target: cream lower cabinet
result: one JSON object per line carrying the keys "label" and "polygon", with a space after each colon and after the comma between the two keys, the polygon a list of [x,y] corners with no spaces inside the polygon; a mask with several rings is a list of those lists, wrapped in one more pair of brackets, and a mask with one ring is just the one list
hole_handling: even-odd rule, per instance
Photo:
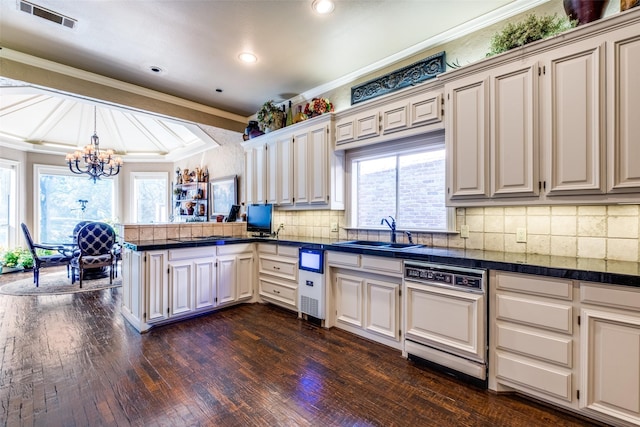
{"label": "cream lower cabinet", "polygon": [[[392,347],[401,349],[400,300],[402,261],[395,259],[328,252],[328,263],[330,267],[331,295],[332,295],[327,326],[334,326]],[[351,264],[351,268],[357,266],[358,270],[344,269],[345,263]]]}
{"label": "cream lower cabinet", "polygon": [[516,391],[559,406],[611,425],[622,426],[640,426],[640,288],[581,282],[532,275],[492,271],[490,277],[490,339],[489,388],[498,391]]}
{"label": "cream lower cabinet", "polygon": [[592,414],[603,414],[633,425],[640,425],[640,289],[581,283],[580,290],[581,309],[580,314],[581,321],[580,330],[581,343],[580,350],[581,369],[580,408]]}
{"label": "cream lower cabinet", "polygon": [[262,300],[294,311],[299,311],[298,294],[298,255],[299,247],[295,246],[284,246],[268,244],[258,244],[258,252],[259,294]]}
{"label": "cream lower cabinet", "polygon": [[123,315],[138,331],[144,332],[153,326],[213,310],[219,307],[251,300],[254,294],[254,253],[252,244],[231,245],[138,252],[125,249],[122,262],[123,278]]}

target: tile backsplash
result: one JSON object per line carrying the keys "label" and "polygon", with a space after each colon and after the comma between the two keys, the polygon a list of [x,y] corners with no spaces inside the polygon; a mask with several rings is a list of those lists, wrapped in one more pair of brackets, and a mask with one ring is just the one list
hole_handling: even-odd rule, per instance
{"label": "tile backsplash", "polygon": [[[456,230],[460,231],[462,224],[469,227],[469,238],[463,238],[457,233],[413,233],[414,242],[430,246],[501,251],[520,253],[640,262],[640,205],[599,205],[595,206],[548,206],[512,207],[456,208]],[[274,217],[274,230],[281,222],[286,226],[280,235],[348,239],[375,240],[389,240],[389,230],[345,230],[346,220],[343,212],[322,210],[289,212],[276,211]],[[527,242],[520,242],[516,240],[518,229],[523,229]],[[397,233],[397,241],[408,242],[405,234]],[[331,232],[331,224],[338,224],[340,232]]]}

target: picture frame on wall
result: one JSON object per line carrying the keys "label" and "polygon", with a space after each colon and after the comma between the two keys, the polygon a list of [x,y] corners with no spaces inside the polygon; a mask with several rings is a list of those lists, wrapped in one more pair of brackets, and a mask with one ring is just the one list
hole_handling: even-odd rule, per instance
{"label": "picture frame on wall", "polygon": [[224,216],[228,215],[233,205],[237,205],[237,200],[238,196],[237,191],[237,175],[234,175],[225,177],[212,179],[210,182],[210,196],[211,216],[223,215]]}

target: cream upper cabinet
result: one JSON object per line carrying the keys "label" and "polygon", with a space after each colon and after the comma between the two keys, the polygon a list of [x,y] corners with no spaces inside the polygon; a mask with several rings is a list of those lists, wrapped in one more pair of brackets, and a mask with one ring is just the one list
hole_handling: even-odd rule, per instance
{"label": "cream upper cabinet", "polygon": [[447,196],[451,201],[457,198],[478,197],[483,198],[489,196],[489,172],[490,168],[489,155],[489,80],[487,76],[479,75],[457,80],[445,86],[445,95],[447,100],[446,129],[445,137],[447,164]]}
{"label": "cream upper cabinet", "polygon": [[266,199],[266,151],[263,143],[259,143],[245,148],[245,204],[265,203]]}
{"label": "cream upper cabinet", "polygon": [[616,38],[607,44],[607,101],[608,109],[607,126],[608,158],[607,166],[608,174],[608,190],[612,193],[640,192],[640,133],[640,121],[637,116],[640,109],[640,84],[638,77],[640,70],[640,31],[637,25],[624,28],[616,32]]}
{"label": "cream upper cabinet", "polygon": [[604,107],[604,42],[596,39],[579,42],[551,51],[542,62],[542,100],[541,113],[543,122],[542,143],[545,151],[543,163],[546,169],[543,187],[547,195],[552,196],[574,193],[583,194],[602,194],[604,190],[604,150],[605,146]]}
{"label": "cream upper cabinet", "polygon": [[329,204],[329,182],[328,178],[329,168],[328,163],[330,151],[329,142],[329,126],[325,124],[303,130],[294,134],[294,183],[294,199],[296,205],[307,204]]}
{"label": "cream upper cabinet", "polygon": [[270,141],[266,145],[266,176],[267,174],[266,187],[267,203],[271,203],[280,206],[288,206],[293,204],[293,140],[291,135],[283,135]]}

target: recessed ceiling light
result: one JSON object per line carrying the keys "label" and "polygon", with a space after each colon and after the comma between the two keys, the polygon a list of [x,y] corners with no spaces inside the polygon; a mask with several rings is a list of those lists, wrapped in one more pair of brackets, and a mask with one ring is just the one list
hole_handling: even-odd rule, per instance
{"label": "recessed ceiling light", "polygon": [[319,14],[327,14],[331,13],[334,9],[335,6],[333,1],[331,0],[314,0],[312,4],[312,7],[315,12]]}
{"label": "recessed ceiling light", "polygon": [[239,54],[238,58],[243,62],[248,63],[253,63],[257,62],[257,56],[251,53],[247,52],[242,52],[244,53]]}
{"label": "recessed ceiling light", "polygon": [[164,74],[165,71],[160,67],[155,65],[152,65],[147,68],[153,73],[156,74]]}

